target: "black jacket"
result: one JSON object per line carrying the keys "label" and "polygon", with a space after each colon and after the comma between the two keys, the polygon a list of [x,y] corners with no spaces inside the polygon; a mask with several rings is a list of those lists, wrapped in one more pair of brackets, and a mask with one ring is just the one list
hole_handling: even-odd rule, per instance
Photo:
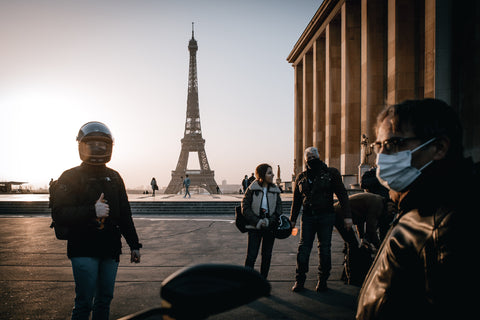
{"label": "black jacket", "polygon": [[337,196],[341,206],[343,218],[351,218],[351,214],[348,195],[339,172],[336,168],[328,167],[325,163],[321,162],[321,167],[318,171],[307,170],[299,174],[295,181],[294,192],[290,218],[291,222],[296,222],[302,206],[304,215],[309,215],[321,213],[334,213],[333,202],[334,204],[333,193]]}
{"label": "black jacket", "polygon": [[388,189],[381,184],[380,183],[376,175],[376,168],[372,168],[368,171],[367,171],[362,175],[361,180],[361,188],[366,190],[368,192],[380,195],[386,199],[389,199],[389,193]]}
{"label": "black jacket", "polygon": [[473,291],[478,283],[477,266],[473,266],[472,256],[478,255],[472,244],[473,226],[478,225],[478,214],[471,209],[478,211],[473,205],[475,193],[472,176],[467,163],[455,164],[444,162],[439,164],[433,164],[425,169],[420,177],[409,187],[409,191],[400,194],[399,215],[386,237],[364,282],[359,297],[356,319],[464,319],[475,305],[471,300],[476,295]]}
{"label": "black jacket", "polygon": [[[124,236],[131,250],[142,248],[133,221],[124,183],[118,172],[104,166],[93,166],[84,163],[80,166],[67,170],[60,176],[53,201],[53,217],[56,223],[68,226],[70,230],[67,248],[68,257],[90,257],[113,258],[118,260],[121,253],[121,235]],[[109,217],[105,219],[103,226],[96,220],[95,204],[103,192],[110,209]]]}

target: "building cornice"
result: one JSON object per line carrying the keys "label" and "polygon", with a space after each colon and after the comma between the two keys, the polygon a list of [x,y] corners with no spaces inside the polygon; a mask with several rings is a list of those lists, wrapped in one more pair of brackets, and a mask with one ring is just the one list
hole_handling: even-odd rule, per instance
{"label": "building cornice", "polygon": [[290,63],[295,64],[305,49],[309,44],[314,36],[324,23],[330,15],[339,4],[345,2],[342,0],[324,0],[307,26],[300,37],[297,41],[292,50],[288,56],[286,60]]}

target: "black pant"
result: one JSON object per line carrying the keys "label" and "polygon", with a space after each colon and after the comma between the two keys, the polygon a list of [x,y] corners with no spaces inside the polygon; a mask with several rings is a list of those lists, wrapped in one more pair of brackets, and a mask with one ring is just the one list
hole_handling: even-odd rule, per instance
{"label": "black pant", "polygon": [[302,215],[301,233],[297,256],[296,281],[304,283],[309,267],[309,259],[313,244],[316,235],[318,239],[318,252],[319,256],[318,279],[321,281],[326,281],[330,275],[331,267],[331,241],[333,228],[335,220],[335,213],[323,213],[312,216],[308,216]]}
{"label": "black pant", "polygon": [[[344,225],[344,219],[339,215],[337,215],[335,219],[335,227],[341,236],[344,241],[345,242],[349,244],[350,246],[357,247],[360,245],[357,240],[354,233],[353,229],[347,230]],[[362,238],[361,234],[359,238]]]}
{"label": "black pant", "polygon": [[245,266],[254,269],[255,262],[260,248],[260,244],[262,243],[261,260],[261,267],[260,272],[263,277],[267,278],[270,266],[273,247],[275,239],[272,232],[265,230],[248,230],[248,245]]}

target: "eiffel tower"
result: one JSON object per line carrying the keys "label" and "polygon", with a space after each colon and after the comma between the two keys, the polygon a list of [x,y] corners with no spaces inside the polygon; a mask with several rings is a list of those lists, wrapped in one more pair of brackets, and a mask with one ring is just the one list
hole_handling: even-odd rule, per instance
{"label": "eiffel tower", "polygon": [[[183,188],[183,178],[188,174],[191,181],[191,186],[197,186],[205,189],[210,193],[217,193],[217,184],[214,178],[214,172],[210,169],[205,150],[205,141],[202,136],[200,121],[198,95],[198,82],[197,77],[196,54],[198,47],[197,42],[194,37],[193,22],[192,24],[192,37],[189,43],[188,48],[190,53],[189,72],[188,88],[187,107],[184,137],[181,141],[182,146],[181,151],[176,168],[172,173],[172,177],[170,182],[165,191],[166,194],[177,194]],[[197,152],[200,165],[200,170],[187,170],[188,159],[190,152]]]}

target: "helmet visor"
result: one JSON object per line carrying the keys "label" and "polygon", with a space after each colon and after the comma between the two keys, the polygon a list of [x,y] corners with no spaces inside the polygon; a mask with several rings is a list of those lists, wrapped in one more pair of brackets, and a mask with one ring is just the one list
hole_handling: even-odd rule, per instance
{"label": "helmet visor", "polygon": [[108,139],[113,142],[113,138],[111,133],[108,127],[104,124],[100,122],[92,121],[94,122],[89,122],[85,124],[81,127],[77,136],[77,141],[80,142],[90,137],[103,137]]}
{"label": "helmet visor", "polygon": [[89,139],[85,138],[79,144],[79,148],[80,158],[85,162],[92,164],[104,164],[110,161],[111,156],[112,152],[112,144],[110,140],[106,138],[98,137],[93,137]]}

